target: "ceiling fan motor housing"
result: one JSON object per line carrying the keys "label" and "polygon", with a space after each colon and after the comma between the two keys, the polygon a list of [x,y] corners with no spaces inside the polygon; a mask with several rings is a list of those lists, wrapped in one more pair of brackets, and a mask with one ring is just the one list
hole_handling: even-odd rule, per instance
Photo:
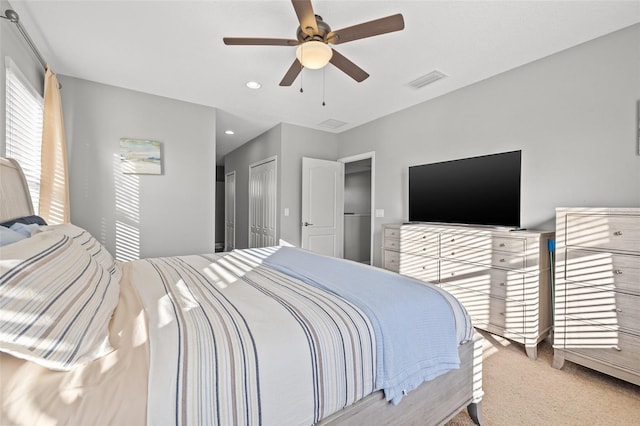
{"label": "ceiling fan motor housing", "polygon": [[325,22],[323,21],[321,16],[315,15],[318,30],[316,34],[310,35],[306,32],[299,26],[297,30],[297,39],[302,43],[310,41],[321,41],[325,43],[328,43],[327,37],[331,30],[330,26]]}

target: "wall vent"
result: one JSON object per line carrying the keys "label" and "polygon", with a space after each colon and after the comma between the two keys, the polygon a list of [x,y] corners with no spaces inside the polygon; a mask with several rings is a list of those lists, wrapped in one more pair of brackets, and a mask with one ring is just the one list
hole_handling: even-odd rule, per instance
{"label": "wall vent", "polygon": [[412,81],[408,85],[416,89],[418,89],[433,83],[443,78],[447,77],[447,75],[439,71],[435,70],[431,72]]}
{"label": "wall vent", "polygon": [[318,126],[331,129],[336,129],[348,123],[344,122],[334,119],[328,119],[318,124]]}

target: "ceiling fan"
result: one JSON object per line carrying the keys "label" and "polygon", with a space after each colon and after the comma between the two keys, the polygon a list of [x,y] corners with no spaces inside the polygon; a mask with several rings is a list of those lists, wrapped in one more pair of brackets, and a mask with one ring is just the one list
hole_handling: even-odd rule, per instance
{"label": "ceiling fan", "polygon": [[321,68],[329,62],[358,82],[362,81],[369,77],[369,74],[328,45],[335,45],[404,29],[404,21],[401,14],[397,14],[348,27],[333,32],[329,25],[319,16],[315,14],[310,0],[291,0],[300,24],[297,30],[297,39],[263,38],[246,38],[224,37],[223,40],[226,45],[257,45],[280,46],[298,46],[296,53],[296,58],[279,85],[284,86],[290,86],[304,67],[315,69]]}

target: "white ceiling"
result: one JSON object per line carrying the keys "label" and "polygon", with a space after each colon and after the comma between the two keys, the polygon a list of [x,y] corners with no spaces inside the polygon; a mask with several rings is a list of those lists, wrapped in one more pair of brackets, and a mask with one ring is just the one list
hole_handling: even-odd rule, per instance
{"label": "white ceiling", "polygon": [[[255,37],[296,38],[297,18],[290,1],[204,1],[10,0],[22,23],[53,70],[57,73],[217,108],[217,146],[218,158],[281,122],[337,132],[346,130],[633,24],[640,22],[640,0],[570,1],[454,1],[373,1],[313,0],[314,11],[335,30],[401,12],[405,21],[405,30],[333,46],[371,75],[366,81],[357,83],[331,65],[322,70],[302,70],[302,95],[299,77],[291,87],[278,87],[279,82],[295,58],[295,47],[225,46],[222,37]],[[448,77],[424,88],[414,89],[408,86],[409,82],[434,70],[444,72]],[[318,126],[326,120],[337,120],[347,123],[334,130]],[[252,79],[263,84],[260,90],[250,90],[244,85]],[[228,128],[236,132],[232,137],[223,133]],[[323,73],[325,103],[323,107]]]}

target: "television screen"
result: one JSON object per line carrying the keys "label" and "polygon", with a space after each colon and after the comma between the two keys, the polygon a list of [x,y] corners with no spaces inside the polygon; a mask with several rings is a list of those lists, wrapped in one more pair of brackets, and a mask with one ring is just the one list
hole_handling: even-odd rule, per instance
{"label": "television screen", "polygon": [[512,227],[520,228],[521,151],[508,152],[409,167],[409,222],[435,222]]}

